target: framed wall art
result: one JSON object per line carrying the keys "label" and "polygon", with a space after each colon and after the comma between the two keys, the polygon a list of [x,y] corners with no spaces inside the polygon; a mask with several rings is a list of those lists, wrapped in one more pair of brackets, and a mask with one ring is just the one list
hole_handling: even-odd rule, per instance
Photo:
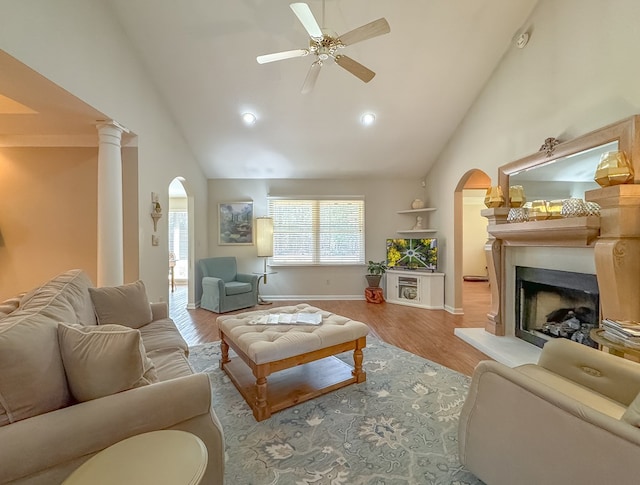
{"label": "framed wall art", "polygon": [[253,212],[253,201],[245,202],[227,202],[219,203],[218,208],[218,245],[254,245]]}

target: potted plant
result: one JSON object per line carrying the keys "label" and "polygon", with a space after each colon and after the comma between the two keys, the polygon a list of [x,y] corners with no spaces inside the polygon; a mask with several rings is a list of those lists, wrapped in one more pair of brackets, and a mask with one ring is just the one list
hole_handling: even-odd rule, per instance
{"label": "potted plant", "polygon": [[368,263],[367,273],[365,276],[367,280],[369,287],[378,287],[381,279],[383,275],[386,271],[388,267],[385,261],[375,262],[370,260]]}

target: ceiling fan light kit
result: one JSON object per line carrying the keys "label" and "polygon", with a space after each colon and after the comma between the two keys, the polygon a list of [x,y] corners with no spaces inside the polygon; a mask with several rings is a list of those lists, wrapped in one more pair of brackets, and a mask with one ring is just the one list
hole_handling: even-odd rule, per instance
{"label": "ceiling fan light kit", "polygon": [[374,72],[351,58],[337,52],[342,48],[365,40],[385,34],[390,32],[390,27],[386,19],[381,18],[350,31],[340,36],[331,31],[320,27],[309,7],[306,3],[294,3],[289,5],[309,35],[310,39],[308,49],[298,49],[257,56],[257,62],[261,64],[298,57],[302,57],[312,54],[315,58],[310,67],[302,87],[302,94],[312,91],[324,62],[332,61],[367,84],[376,76]]}

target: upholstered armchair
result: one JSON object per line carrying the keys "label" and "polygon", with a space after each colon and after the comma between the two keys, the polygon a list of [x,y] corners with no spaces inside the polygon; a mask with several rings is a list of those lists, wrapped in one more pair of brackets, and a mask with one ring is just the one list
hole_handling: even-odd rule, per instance
{"label": "upholstered armchair", "polygon": [[461,464],[487,484],[496,485],[529,484],[533,485],[602,484],[630,485],[639,483],[637,464],[640,451],[640,364],[561,338],[546,342],[537,364],[528,364],[513,368],[491,361],[480,362],[474,371],[469,393],[461,411],[459,427],[459,453]]}
{"label": "upholstered armchair", "polygon": [[236,257],[216,257],[199,260],[199,266],[202,276],[202,295],[200,307],[218,313],[223,313],[239,309],[251,307],[258,303],[258,275],[253,275],[237,273]]}

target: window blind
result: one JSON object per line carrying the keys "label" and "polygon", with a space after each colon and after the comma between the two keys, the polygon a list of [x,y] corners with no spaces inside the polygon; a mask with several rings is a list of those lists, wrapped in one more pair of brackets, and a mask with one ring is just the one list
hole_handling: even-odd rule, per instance
{"label": "window blind", "polygon": [[291,265],[325,265],[348,264],[364,264],[365,249],[364,244],[364,199],[315,199],[269,198],[269,212],[274,221],[274,253],[272,264]]}

